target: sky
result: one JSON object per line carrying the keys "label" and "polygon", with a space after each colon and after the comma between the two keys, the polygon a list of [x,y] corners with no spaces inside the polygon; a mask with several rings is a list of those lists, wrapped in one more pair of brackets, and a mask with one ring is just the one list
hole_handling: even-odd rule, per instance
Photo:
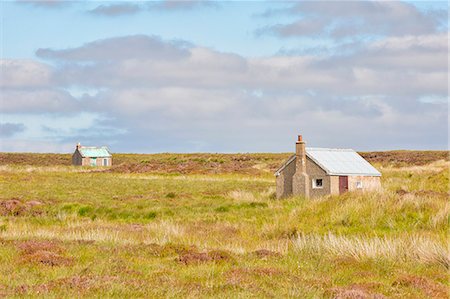
{"label": "sky", "polygon": [[340,1],[138,1],[20,1],[0,1],[1,25],[0,52],[0,152],[72,152],[78,142],[88,146],[108,146],[112,152],[146,153],[169,152],[293,152],[297,135],[302,134],[310,147],[353,148],[360,151],[403,149],[448,149],[449,108],[448,85],[448,2]]}

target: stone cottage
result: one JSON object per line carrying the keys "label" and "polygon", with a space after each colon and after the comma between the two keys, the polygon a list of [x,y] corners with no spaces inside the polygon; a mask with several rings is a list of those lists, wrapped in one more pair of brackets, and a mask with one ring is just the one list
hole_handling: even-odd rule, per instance
{"label": "stone cottage", "polygon": [[72,156],[72,165],[89,166],[112,166],[112,156],[107,147],[92,147],[82,146],[78,143],[75,151]]}
{"label": "stone cottage", "polygon": [[300,134],[296,143],[296,152],[275,172],[276,180],[276,192],[277,198],[282,198],[294,195],[302,195],[308,198],[312,198],[330,194],[335,195],[341,194],[348,191],[360,191],[375,190],[381,188],[381,173],[368,162],[352,149],[306,148],[306,144],[303,140]]}

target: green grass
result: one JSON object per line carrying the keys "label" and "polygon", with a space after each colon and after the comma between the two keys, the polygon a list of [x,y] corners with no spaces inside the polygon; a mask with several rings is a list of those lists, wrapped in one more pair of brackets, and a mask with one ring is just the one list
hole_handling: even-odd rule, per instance
{"label": "green grass", "polygon": [[[129,173],[129,163],[113,171],[50,165],[11,165],[0,167],[0,296],[60,298],[75,297],[178,297],[245,298],[249,297],[306,298],[359,298],[381,295],[398,298],[446,298],[448,283],[448,211],[449,162],[436,161],[423,165],[405,165],[401,167],[391,162],[377,164],[383,174],[383,191],[375,193],[350,193],[311,200],[298,197],[274,200],[275,181],[270,172],[279,156],[259,154],[233,155],[123,155],[123,157],[151,167],[140,173]],[[177,163],[183,163],[193,172],[181,174],[175,171]],[[210,165],[216,165],[224,171],[214,173]],[[171,164],[165,170],[156,165]],[[237,163],[245,163],[231,172]]]}

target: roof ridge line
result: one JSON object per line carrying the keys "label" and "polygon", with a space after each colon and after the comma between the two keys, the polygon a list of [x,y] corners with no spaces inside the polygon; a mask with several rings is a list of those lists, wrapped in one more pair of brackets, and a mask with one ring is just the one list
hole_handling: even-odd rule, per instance
{"label": "roof ridge line", "polygon": [[324,150],[333,151],[348,151],[357,152],[353,149],[349,148],[329,148],[313,147],[306,147],[306,150],[322,150],[326,151]]}

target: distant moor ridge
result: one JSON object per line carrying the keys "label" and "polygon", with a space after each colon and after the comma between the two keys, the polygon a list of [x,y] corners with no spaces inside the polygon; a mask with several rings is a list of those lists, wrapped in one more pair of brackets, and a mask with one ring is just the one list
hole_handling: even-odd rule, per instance
{"label": "distant moor ridge", "polygon": [[[133,173],[144,173],[148,172],[161,173],[197,173],[201,174],[214,173],[238,173],[256,175],[273,173],[283,161],[289,158],[292,153],[254,153],[232,154],[203,153],[181,154],[163,153],[159,154],[117,154],[113,155],[114,167],[102,171]],[[412,151],[400,150],[398,151],[368,152],[359,152],[365,159],[374,165],[399,167],[406,166],[417,166],[424,165],[441,160],[449,161],[449,151]],[[0,165],[61,166],[71,166],[71,154],[49,154],[27,153],[0,153]]]}

